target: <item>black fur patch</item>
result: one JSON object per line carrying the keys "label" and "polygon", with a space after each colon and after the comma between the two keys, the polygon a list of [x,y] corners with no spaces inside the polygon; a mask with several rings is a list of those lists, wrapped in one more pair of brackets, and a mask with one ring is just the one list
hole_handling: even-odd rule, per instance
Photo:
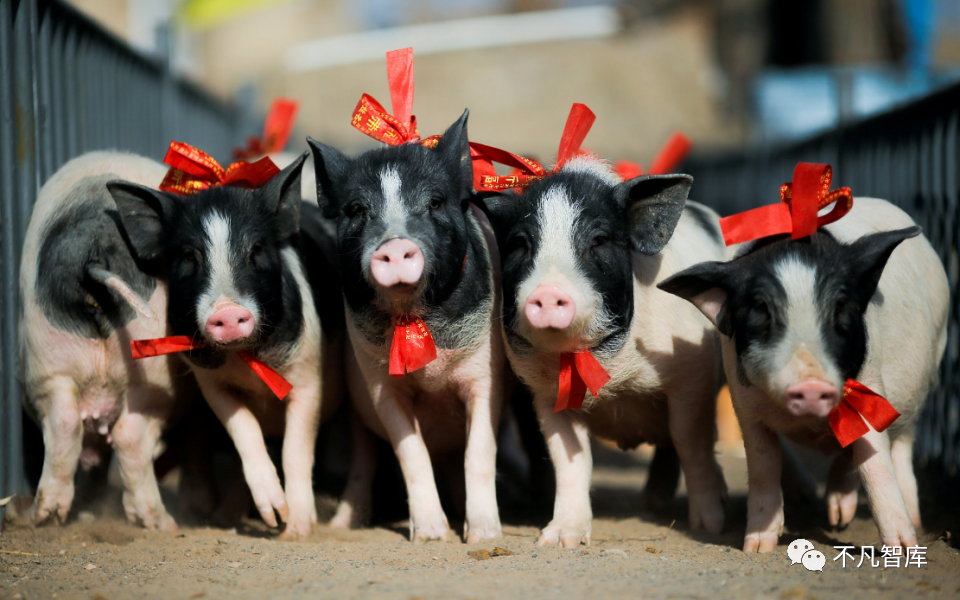
{"label": "black fur patch", "polygon": [[70,208],[51,220],[44,231],[36,265],[37,275],[35,292],[39,306],[46,318],[59,329],[91,339],[106,338],[138,316],[119,294],[91,278],[87,271],[92,266],[110,271],[125,281],[144,301],[148,301],[156,287],[156,266],[136,263],[126,244],[122,229],[117,227],[115,206],[105,184],[116,175],[83,178],[67,193],[70,198],[65,202]]}
{"label": "black fur patch", "polygon": [[702,205],[692,202],[687,202],[684,208],[684,213],[692,218],[698,225],[703,230],[710,235],[711,239],[719,245],[724,245],[724,240],[718,221],[715,216],[705,209]]}

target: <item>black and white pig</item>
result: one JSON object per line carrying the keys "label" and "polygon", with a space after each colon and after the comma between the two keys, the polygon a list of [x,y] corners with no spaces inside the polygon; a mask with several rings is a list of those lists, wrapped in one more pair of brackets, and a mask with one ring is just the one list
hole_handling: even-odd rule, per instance
{"label": "black and white pig", "polygon": [[[511,367],[530,389],[555,469],[557,485],[553,517],[537,542],[568,547],[590,542],[592,513],[589,494],[592,468],[590,434],[611,440],[628,450],[643,442],[675,448],[687,478],[691,529],[721,530],[727,488],[712,452],[715,438],[715,402],[721,379],[719,340],[714,327],[694,309],[656,288],[655,283],[702,260],[723,258],[724,250],[715,213],[686,199],[693,179],[686,175],[656,175],[622,181],[605,161],[585,154],[568,161],[559,171],[532,185],[521,194],[490,197],[485,202],[501,248],[503,280],[503,324]],[[582,408],[553,411],[557,402],[560,354],[589,350],[612,378],[595,399],[589,392]],[[660,493],[675,493],[675,480]]]}
{"label": "black and white pig", "polygon": [[[861,478],[885,546],[916,546],[920,516],[912,459],[913,425],[935,380],[946,342],[949,293],[946,273],[934,250],[908,215],[885,200],[857,198],[851,213],[806,238],[793,241],[781,236],[743,244],[731,262],[707,262],[684,271],[661,283],[661,288],[695,303],[723,334],[723,360],[744,439],[749,473],[748,521],[743,551],[772,552],[784,527],[781,491],[781,447],[776,433],[831,454],[839,452],[828,477],[827,500],[830,523],[843,525],[853,519]],[[846,379],[854,379],[887,399],[902,416],[881,434],[873,429],[841,451],[827,418],[840,400]]]}
{"label": "black and white pig", "polygon": [[[321,355],[325,342],[311,286],[297,247],[301,205],[300,174],[305,155],[257,189],[221,185],[184,197],[121,181],[108,183],[135,252],[143,259],[163,259],[170,272],[169,322],[172,333],[204,342],[205,347],[181,354],[195,375],[203,395],[232,438],[243,463],[243,472],[260,516],[271,526],[278,525],[274,510],[286,525],[282,537],[289,540],[309,535],[317,518],[312,483],[315,439],[321,419],[335,409],[339,396],[327,397],[321,383]],[[284,400],[279,400],[238,355],[238,351],[250,352],[284,377],[293,387]],[[276,468],[268,455],[263,437],[283,435],[282,460],[285,487],[281,485]]]}
{"label": "black and white pig", "polygon": [[161,356],[134,363],[129,353],[130,340],[166,333],[167,283],[150,264],[132,257],[116,218],[115,205],[105,184],[118,177],[146,185],[157,185],[164,176],[165,167],[144,157],[114,152],[92,152],[67,162],[39,191],[25,239],[20,276],[21,317],[20,340],[25,406],[41,425],[45,448],[44,466],[30,517],[38,524],[52,518],[64,522],[74,499],[74,479],[78,463],[86,470],[100,463],[109,445],[116,451],[124,486],[123,505],[128,518],[149,528],[176,529],[176,524],[163,506],[153,466],[160,436],[177,402],[196,398],[196,386],[182,362]]}
{"label": "black and white pig", "polygon": [[[495,242],[484,216],[467,201],[472,195],[472,165],[467,141],[467,111],[446,132],[434,150],[413,143],[373,150],[351,159],[330,147],[309,139],[314,155],[320,205],[326,216],[337,220],[340,265],[347,316],[348,338],[353,348],[347,367],[348,385],[356,409],[367,428],[392,443],[403,472],[409,500],[411,541],[449,540],[453,536],[441,505],[434,477],[434,466],[446,453],[466,447],[464,462],[466,509],[464,537],[468,543],[500,537],[501,529],[496,494],[496,430],[504,395],[509,393],[500,327],[493,326],[499,311]],[[437,345],[437,358],[423,368],[392,378],[387,367],[397,318],[421,316]],[[357,496],[349,488],[346,497]]]}

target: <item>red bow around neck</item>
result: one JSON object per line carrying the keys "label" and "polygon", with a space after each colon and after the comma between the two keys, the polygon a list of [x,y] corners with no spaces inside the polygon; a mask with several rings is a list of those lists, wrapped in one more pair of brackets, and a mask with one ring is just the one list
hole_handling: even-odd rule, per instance
{"label": "red bow around neck", "polygon": [[401,316],[396,319],[394,336],[389,355],[389,372],[392,377],[399,377],[417,370],[425,366],[437,358],[436,345],[430,332],[423,320],[419,317],[407,316]]}
{"label": "red bow around neck", "polygon": [[[650,165],[649,174],[653,175],[673,173],[686,157],[692,147],[692,142],[687,136],[680,132],[674,132],[660,149]],[[641,165],[632,161],[621,160],[614,163],[614,171],[625,181],[643,175],[643,169]]]}
{"label": "red bow around neck", "polygon": [[884,398],[860,383],[852,379],[848,379],[844,386],[843,395],[839,403],[828,415],[830,425],[838,441],[842,447],[846,447],[867,433],[869,429],[865,421],[871,425],[878,432],[882,432],[892,424],[901,414]]}
{"label": "red bow around neck", "polygon": [[211,156],[188,144],[172,141],[163,162],[171,167],[159,186],[160,190],[186,196],[195,194],[203,190],[222,185],[234,185],[251,189],[260,187],[281,171],[267,156],[251,164],[243,161],[232,163],[226,170]]}
{"label": "red bow around neck", "polygon": [[561,353],[560,358],[560,368],[558,398],[555,407],[554,413],[569,408],[578,408],[582,406],[586,390],[589,388],[594,397],[598,397],[599,391],[611,378],[588,349],[573,353]]}
{"label": "red bow around neck", "polygon": [[[792,183],[784,183],[780,188],[781,203],[765,206],[720,219],[720,225],[727,246],[778,234],[791,233],[791,239],[798,239],[814,234],[818,228],[834,222],[849,212],[853,204],[853,196],[849,187],[840,188],[831,192],[832,170],[829,164],[800,163],[796,166]],[[835,207],[826,215],[818,217],[818,211],[836,201]]]}
{"label": "red bow around neck", "polygon": [[[134,359],[139,359],[203,348],[204,344],[194,342],[190,336],[169,336],[171,337],[143,340],[136,340],[131,342],[132,355]],[[246,351],[239,351],[238,356],[247,363],[254,372],[280,400],[283,400],[292,389],[292,385],[278,373],[261,360]]]}
{"label": "red bow around neck", "polygon": [[[549,172],[537,162],[505,151],[475,143],[470,143],[474,174],[474,185],[477,191],[498,191],[517,188],[522,189],[550,174],[556,173],[572,158],[581,152],[581,145],[596,118],[594,113],[584,104],[574,103],[571,109],[560,142],[556,166]],[[493,166],[494,162],[514,167],[513,172],[507,176],[498,176]]]}
{"label": "red bow around neck", "polygon": [[281,152],[286,146],[295,121],[299,105],[297,101],[285,98],[275,98],[267,114],[263,131],[262,137],[249,136],[246,148],[236,148],[233,152],[234,158],[245,160],[276,152]]}

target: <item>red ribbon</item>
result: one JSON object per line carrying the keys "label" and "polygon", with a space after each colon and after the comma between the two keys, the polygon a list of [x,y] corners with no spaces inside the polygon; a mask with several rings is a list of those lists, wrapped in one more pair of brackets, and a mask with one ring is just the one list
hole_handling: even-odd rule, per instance
{"label": "red ribbon", "polygon": [[273,102],[266,118],[262,136],[260,138],[253,136],[248,139],[247,147],[234,149],[233,154],[236,159],[247,159],[281,151],[285,148],[295,121],[299,105],[297,101],[285,98],[276,98]]}
{"label": "red ribbon", "polygon": [[[692,147],[692,142],[686,135],[680,132],[674,132],[661,148],[654,158],[649,171],[650,175],[673,173],[689,153]],[[643,174],[643,169],[641,165],[635,162],[627,160],[621,160],[614,163],[614,170],[622,180],[627,181]]]}
{"label": "red ribbon", "polygon": [[[477,191],[498,191],[513,188],[524,188],[548,175],[558,172],[566,162],[581,152],[582,143],[596,119],[595,115],[585,104],[575,103],[571,109],[560,142],[556,165],[549,173],[536,161],[498,149],[474,143],[470,143],[474,172],[474,185]],[[507,176],[497,176],[493,166],[494,162],[514,167],[513,173]]]}
{"label": "red ribbon", "polygon": [[[778,234],[791,233],[791,239],[798,239],[814,234],[818,228],[834,222],[849,212],[853,204],[853,197],[849,186],[829,191],[832,179],[832,168],[828,164],[798,163],[795,169],[792,183],[786,183],[781,186],[781,203],[765,206],[720,219],[720,225],[727,246]],[[825,216],[818,216],[818,211],[836,201],[834,208]]]}
{"label": "red ribbon", "polygon": [[588,349],[574,353],[561,353],[560,360],[559,391],[554,413],[569,408],[581,408],[587,388],[589,388],[594,397],[598,397],[599,391],[611,378]]}
{"label": "red ribbon", "polygon": [[[131,349],[134,360],[202,348],[204,344],[194,342],[190,336],[169,336],[171,337],[131,341]],[[277,372],[257,357],[246,351],[238,351],[239,357],[247,363],[254,372],[281,401],[292,391],[292,385]]]}
{"label": "red ribbon", "polygon": [[368,94],[363,94],[353,113],[351,121],[352,126],[368,136],[390,145],[399,145],[405,143],[419,143],[430,148],[435,147],[440,137],[435,135],[422,141],[416,124],[416,118],[412,113],[414,89],[413,48],[407,48],[386,52],[387,62],[388,82],[394,115],[389,114],[378,101]]}
{"label": "red ribbon", "polygon": [[828,415],[830,425],[838,441],[842,447],[846,447],[867,433],[869,429],[864,420],[872,425],[877,432],[882,432],[902,415],[884,398],[860,383],[852,379],[848,379],[844,385],[843,396],[838,404]]}
{"label": "red ribbon", "polygon": [[170,167],[158,189],[180,195],[193,195],[203,190],[222,185],[233,185],[253,189],[261,186],[281,171],[267,156],[251,164],[243,161],[232,163],[226,170],[211,156],[188,144],[172,141],[163,162]]}
{"label": "red ribbon", "polygon": [[389,374],[394,377],[399,377],[422,368],[437,358],[436,346],[432,336],[423,320],[419,317],[407,316],[401,316],[396,319],[394,336],[389,355]]}

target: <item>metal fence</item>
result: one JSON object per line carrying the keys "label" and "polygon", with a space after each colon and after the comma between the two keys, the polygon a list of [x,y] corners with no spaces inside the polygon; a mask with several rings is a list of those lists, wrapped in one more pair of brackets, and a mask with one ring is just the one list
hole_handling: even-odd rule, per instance
{"label": "metal fence", "polygon": [[100,149],[121,149],[160,159],[171,139],[182,139],[202,148],[219,158],[228,158],[231,146],[240,141],[238,111],[215,100],[197,88],[170,75],[168,60],[143,56],[62,2],[34,0],[0,0],[0,231],[0,480],[0,497],[24,490],[21,396],[18,361],[18,269],[23,238],[39,186],[65,162],[84,152]]}
{"label": "metal fence", "polygon": [[695,178],[694,198],[727,215],[777,201],[779,186],[792,178],[794,167],[800,161],[828,163],[834,167],[834,187],[850,186],[856,196],[869,196],[887,199],[904,209],[921,225],[947,269],[952,296],[948,343],[941,367],[941,385],[930,397],[918,423],[915,449],[920,462],[940,465],[952,476],[960,469],[960,305],[957,292],[958,276],[960,272],[958,206],[960,191],[959,153],[960,88],[960,84],[947,87],[923,98],[874,117],[829,131],[802,142],[774,148],[758,148],[743,153],[694,157],[684,166]]}

